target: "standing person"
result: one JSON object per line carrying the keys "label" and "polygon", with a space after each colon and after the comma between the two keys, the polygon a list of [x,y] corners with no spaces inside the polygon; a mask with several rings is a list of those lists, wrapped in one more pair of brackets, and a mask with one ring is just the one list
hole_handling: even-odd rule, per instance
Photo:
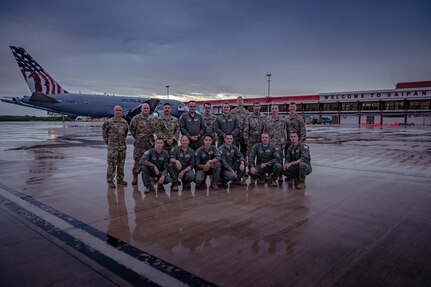
{"label": "standing person", "polygon": [[277,186],[277,180],[282,170],[282,166],[280,162],[280,155],[273,144],[270,144],[269,136],[266,132],[261,135],[261,142],[254,145],[250,153],[249,158],[249,173],[253,180],[257,178],[259,183],[265,183],[265,174],[269,174],[271,177],[271,186]]}
{"label": "standing person", "polygon": [[168,168],[170,176],[173,180],[172,189],[174,191],[178,191],[179,181],[180,179],[185,185],[190,183],[195,180],[195,174],[193,170],[195,166],[195,151],[189,147],[190,141],[186,135],[182,135],[180,140],[181,146],[175,146],[170,152],[170,162]]}
{"label": "standing person", "polygon": [[168,152],[164,148],[164,138],[157,138],[155,142],[155,147],[146,151],[139,162],[142,167],[142,177],[143,183],[146,188],[144,193],[150,192],[151,178],[155,178],[160,185],[169,183],[171,180],[169,176],[168,169],[169,156]]}
{"label": "standing person", "polygon": [[279,115],[279,107],[274,104],[271,107],[271,114],[266,119],[264,128],[264,132],[268,133],[270,137],[270,142],[275,145],[275,146],[280,152],[280,156],[284,149],[287,139],[286,121]]}
{"label": "standing person", "polygon": [[287,143],[285,147],[285,152],[286,154],[287,150],[291,143],[290,142],[290,133],[294,131],[296,132],[298,136],[300,141],[303,142],[306,140],[306,131],[305,122],[303,118],[303,117],[298,114],[297,113],[297,106],[295,102],[291,102],[289,105],[289,114],[287,114],[285,119],[286,121],[287,137],[288,135],[287,142]]}
{"label": "standing person", "polygon": [[215,122],[214,123],[214,129],[218,137],[217,146],[219,147],[223,144],[224,140],[224,135],[228,133],[232,134],[235,138],[238,136],[239,132],[239,122],[236,116],[232,115],[230,112],[230,106],[228,102],[225,102],[222,107],[222,115],[221,115],[217,117]]}
{"label": "standing person", "polygon": [[216,136],[215,132],[214,127],[213,125],[217,117],[215,115],[211,114],[211,103],[207,102],[208,103],[204,103],[204,112],[202,116],[206,129],[206,134],[210,135],[212,138],[212,143],[215,144],[216,140]]}
{"label": "standing person", "polygon": [[250,115],[250,113],[244,106],[244,98],[240,95],[237,99],[237,107],[236,107],[231,110],[231,114],[235,115],[238,119],[239,123],[239,131],[238,135],[235,140],[237,145],[245,158],[247,154],[247,146],[244,140],[244,130],[246,118]]}
{"label": "standing person", "polygon": [[244,130],[244,140],[246,144],[248,149],[246,154],[249,155],[251,150],[256,143],[260,142],[262,133],[263,133],[265,121],[265,116],[260,112],[261,108],[260,102],[253,102],[253,113],[246,118]]}
{"label": "standing person", "polygon": [[164,145],[164,149],[169,151],[173,147],[177,145],[178,141],[179,134],[180,128],[178,119],[171,115],[171,106],[168,102],[163,105],[163,115],[159,116],[156,121],[156,138],[163,138],[165,143]]}
{"label": "standing person", "polygon": [[107,170],[107,180],[109,188],[116,188],[114,181],[115,173],[117,178],[117,184],[120,185],[127,186],[127,182],[124,179],[124,166],[125,162],[127,145],[126,144],[126,139],[128,131],[128,126],[127,121],[122,118],[122,107],[118,105],[113,108],[114,113],[114,117],[108,120],[103,124],[102,129],[102,133],[105,144],[107,144],[108,148],[107,155],[107,161],[108,165]]}
{"label": "standing person", "polygon": [[141,167],[139,163],[140,160],[145,151],[153,147],[154,143],[155,121],[155,117],[150,114],[150,107],[147,103],[143,103],[141,107],[141,113],[133,117],[130,123],[130,131],[134,139],[134,150],[133,154],[134,164],[132,172],[133,176],[132,185],[138,185],[138,176],[141,171]]}
{"label": "standing person", "polygon": [[200,186],[205,182],[205,178],[208,174],[212,176],[211,185],[212,189],[216,190],[219,188],[218,183],[220,179],[220,170],[221,168],[219,151],[212,144],[212,140],[210,136],[206,135],[203,140],[203,145],[195,151],[196,169],[196,185]]}
{"label": "standing person", "polygon": [[291,144],[288,149],[285,158],[285,163],[283,167],[283,173],[288,180],[295,179],[295,189],[305,189],[305,180],[306,176],[310,174],[312,170],[311,163],[311,159],[310,150],[308,146],[299,140],[298,134],[295,132],[291,132],[290,136],[290,140]]}
{"label": "standing person", "polygon": [[221,175],[222,179],[226,182],[233,181],[237,184],[242,185],[247,185],[246,181],[243,178],[245,174],[245,162],[244,157],[237,146],[233,145],[234,138],[232,134],[225,134],[225,142],[219,149],[221,157]]}
{"label": "standing person", "polygon": [[[287,139],[286,121],[279,115],[279,108],[276,104],[272,104],[271,109],[271,114],[266,119],[265,123],[264,132],[268,133],[270,137],[270,142],[275,145],[276,149],[280,152],[280,164],[283,164],[283,155]],[[280,173],[279,181],[282,182],[283,178]]]}
{"label": "standing person", "polygon": [[189,112],[185,113],[181,115],[179,120],[181,133],[182,135],[186,135],[189,139],[190,143],[190,146],[194,151],[202,145],[202,139],[205,132],[205,125],[203,119],[201,115],[196,113],[197,104],[196,101],[189,101]]}

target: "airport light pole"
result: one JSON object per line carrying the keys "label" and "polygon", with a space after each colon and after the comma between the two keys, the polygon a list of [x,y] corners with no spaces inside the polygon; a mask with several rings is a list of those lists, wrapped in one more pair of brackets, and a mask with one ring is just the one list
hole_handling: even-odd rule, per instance
{"label": "airport light pole", "polygon": [[268,85],[268,91],[267,96],[268,104],[267,108],[268,108],[267,112],[268,116],[270,113],[270,102],[269,104],[270,96],[270,85],[271,79],[270,79],[272,75],[273,74],[271,74],[269,73],[265,75],[269,78],[267,79]]}
{"label": "airport light pole", "polygon": [[270,96],[270,81],[271,83],[270,77],[273,75],[269,73],[265,75],[269,78],[267,79],[268,85],[268,90],[267,97],[269,100]]}
{"label": "airport light pole", "polygon": [[167,85],[166,84],[167,94],[167,99],[169,99],[169,87],[171,86]]}

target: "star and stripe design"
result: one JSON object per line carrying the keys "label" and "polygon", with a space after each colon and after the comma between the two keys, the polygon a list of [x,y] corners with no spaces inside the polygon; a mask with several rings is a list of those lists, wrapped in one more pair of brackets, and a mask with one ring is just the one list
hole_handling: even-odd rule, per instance
{"label": "star and stripe design", "polygon": [[10,46],[11,50],[26,81],[32,93],[58,94],[69,93],[61,87],[33,58],[21,47]]}

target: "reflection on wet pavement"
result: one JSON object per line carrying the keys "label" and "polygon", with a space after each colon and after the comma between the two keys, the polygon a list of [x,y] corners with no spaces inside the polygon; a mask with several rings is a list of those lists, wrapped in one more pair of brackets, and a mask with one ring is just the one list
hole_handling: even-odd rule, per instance
{"label": "reflection on wet pavement", "polygon": [[[0,169],[0,181],[41,201],[106,233],[106,239],[111,245],[130,244],[216,284],[226,286],[279,286],[288,284],[301,286],[347,284],[354,279],[360,282],[377,282],[416,285],[408,276],[410,270],[405,260],[426,274],[423,263],[431,258],[430,249],[431,224],[428,211],[431,207],[429,188],[431,184],[431,128],[397,128],[319,127],[309,126],[308,141],[311,150],[313,171],[307,179],[307,190],[296,191],[291,183],[285,182],[276,187],[265,185],[225,186],[216,191],[207,188],[181,187],[179,192],[171,192],[169,186],[158,187],[158,191],[144,194],[141,180],[138,187],[108,189],[105,182],[106,162],[106,148],[101,139],[101,123],[86,123],[78,125],[74,123],[12,123],[0,126],[0,131],[10,136],[1,138]],[[126,179],[131,177],[133,147],[129,136],[126,164]],[[378,281],[378,275],[367,272],[369,266],[374,266],[382,274],[392,274]],[[428,274],[417,284],[431,281]],[[379,261],[383,256],[387,265]]]}

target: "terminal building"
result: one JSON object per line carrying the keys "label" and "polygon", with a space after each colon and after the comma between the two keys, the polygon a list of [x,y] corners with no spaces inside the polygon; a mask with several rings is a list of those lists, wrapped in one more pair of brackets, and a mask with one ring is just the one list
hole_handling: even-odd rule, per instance
{"label": "terminal building", "polygon": [[[322,93],[314,95],[286,96],[253,98],[248,98],[244,99],[245,105],[251,112],[253,102],[259,101],[262,106],[261,112],[268,113],[272,104],[278,104],[281,114],[288,114],[288,106],[290,102],[295,102],[298,108],[297,111],[305,118],[308,123],[324,123],[329,122],[335,124],[352,124],[382,126],[385,125],[431,125],[431,81],[425,81],[423,82],[414,82],[398,83],[394,89],[346,92]],[[212,105],[212,112],[215,114],[221,114],[221,108],[224,101],[229,103],[234,107],[236,104],[236,99],[231,99],[227,100],[198,101],[199,111],[203,111],[203,104],[209,101]],[[329,121],[321,121],[325,119]]]}

